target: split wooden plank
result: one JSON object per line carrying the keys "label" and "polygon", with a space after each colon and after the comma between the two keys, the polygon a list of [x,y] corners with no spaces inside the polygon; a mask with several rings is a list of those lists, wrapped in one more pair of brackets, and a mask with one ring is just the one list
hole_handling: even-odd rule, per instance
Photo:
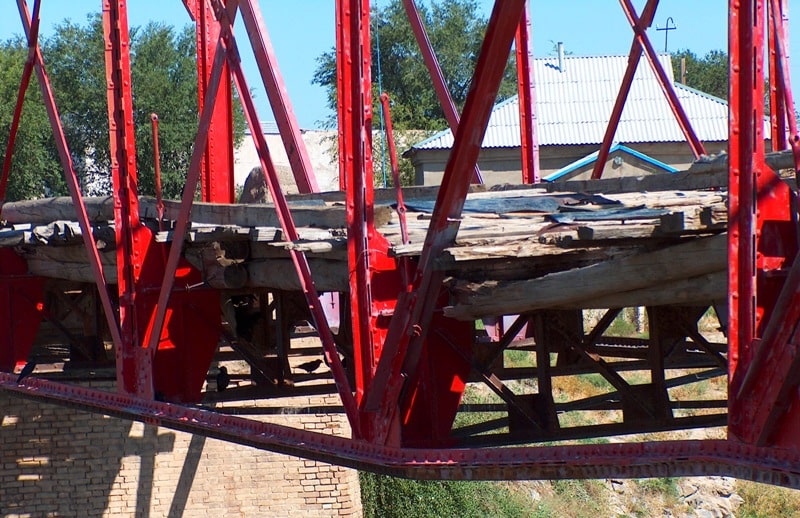
{"label": "split wooden plank", "polygon": [[674,281],[721,271],[727,267],[727,233],[716,236],[692,239],[684,243],[580,268],[549,274],[539,278],[508,282],[462,283],[454,288],[457,298],[456,304],[445,308],[445,315],[462,320],[468,320],[490,315],[517,314],[544,308],[574,304],[580,301],[620,292],[647,288]]}
{"label": "split wooden plank", "polygon": [[[30,223],[39,225],[61,220],[72,221],[77,221],[77,215],[76,210],[70,197],[57,197],[4,203],[2,207],[2,218],[9,223]],[[88,218],[90,223],[104,223],[114,219],[113,212],[113,197],[107,196],[105,197],[88,197],[84,198]]]}
{"label": "split wooden plank", "polygon": [[[274,207],[270,205],[222,204],[195,202],[192,207],[191,222],[221,225],[232,225],[246,227],[262,227],[267,226],[280,227],[280,221]],[[290,207],[294,222],[297,227],[312,227],[330,229],[342,228],[346,226],[346,211],[344,206],[294,205]],[[377,206],[374,211],[375,225],[380,226],[384,225],[392,219],[392,210],[388,207]],[[156,217],[155,200],[150,198],[140,198],[140,214],[144,217]],[[180,202],[168,200],[165,203],[165,216],[169,219],[177,219],[180,208]]]}
{"label": "split wooden plank", "polygon": [[638,306],[687,305],[705,305],[726,300],[727,296],[727,270],[717,272],[675,281],[637,290],[632,290],[578,301],[567,305],[554,307],[558,309],[597,309]]}
{"label": "split wooden plank", "polygon": [[[195,202],[192,209],[191,222],[248,227],[267,226],[280,227],[280,221],[272,205],[222,204]],[[75,221],[77,217],[71,198],[67,197],[50,198],[7,203],[3,205],[2,216],[8,223],[21,223],[44,224],[59,220]],[[324,205],[292,205],[291,210],[295,225],[299,227],[342,228],[346,226],[346,216],[345,207],[341,205],[330,206]],[[91,223],[104,223],[114,219],[113,210],[113,197],[84,197],[84,203]],[[139,197],[140,216],[144,218],[157,218],[156,199],[148,197]],[[392,210],[385,206],[375,206],[375,226],[386,225],[392,218]],[[165,217],[176,221],[180,208],[180,201],[165,200]]]}
{"label": "split wooden plank", "polygon": [[[29,273],[43,277],[66,280],[84,283],[94,283],[95,280],[92,268],[88,262],[64,262],[54,261],[50,259],[42,259],[34,258],[27,261]],[[117,284],[117,269],[115,265],[107,264],[104,260],[102,263],[106,281],[111,284]]]}

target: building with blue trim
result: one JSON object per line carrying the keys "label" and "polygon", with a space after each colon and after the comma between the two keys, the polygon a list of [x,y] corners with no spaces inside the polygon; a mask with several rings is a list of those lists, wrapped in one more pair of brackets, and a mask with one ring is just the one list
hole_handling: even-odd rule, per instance
{"label": "building with blue trim", "polygon": [[[599,56],[591,57],[565,56],[560,63],[557,57],[534,59],[537,134],[539,143],[541,177],[553,180],[584,179],[591,175],[592,154],[598,152],[628,61],[628,56]],[[604,177],[656,174],[686,169],[694,158],[655,76],[645,59],[641,61],[636,74],[614,139],[616,146],[604,169]],[[522,183],[518,100],[515,96],[498,103],[494,108],[482,145],[479,164],[487,184]],[[662,55],[658,57],[674,85],[676,93],[696,133],[710,155],[727,149],[728,123],[728,106],[726,101],[674,82],[670,56]],[[414,145],[402,155],[411,160],[416,170],[416,184],[439,184],[454,140],[448,128]]]}

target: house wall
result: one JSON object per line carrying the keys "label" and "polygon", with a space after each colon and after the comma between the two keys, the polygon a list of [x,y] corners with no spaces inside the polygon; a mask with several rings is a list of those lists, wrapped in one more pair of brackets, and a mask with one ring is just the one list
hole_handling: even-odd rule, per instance
{"label": "house wall", "polygon": [[[522,183],[520,148],[493,148],[481,150],[479,157],[479,166],[483,174],[484,182],[488,185]],[[449,154],[449,150],[414,150],[410,156],[415,168],[417,185],[440,185]],[[647,143],[645,144],[626,144],[628,147],[674,167],[679,170],[686,170],[695,159],[686,143]],[[587,155],[596,151],[600,147],[596,145],[583,145],[579,146],[541,146],[540,151],[540,164],[541,176],[546,176]],[[727,143],[718,142],[705,144],[707,154],[715,154],[727,148]],[[616,172],[634,175],[638,174],[629,168]],[[611,176],[615,176],[615,170],[607,169]],[[646,174],[647,168],[642,173]]]}
{"label": "house wall", "polygon": [[[301,135],[306,146],[311,164],[321,191],[327,191],[338,190],[338,165],[334,151],[337,145],[335,131],[311,130],[304,130]],[[281,138],[279,134],[265,134],[270,155],[278,171],[285,193],[298,193],[291,171],[287,154]],[[242,186],[251,170],[260,164],[251,134],[246,134],[243,141],[234,151],[234,173],[236,186]]]}
{"label": "house wall", "polygon": [[[157,427],[42,403],[34,403],[0,391],[0,516],[75,516],[90,517],[113,516],[167,516],[206,517],[218,516],[323,517],[361,515],[360,490],[356,471]],[[344,416],[324,414],[286,415],[254,412],[253,418],[331,434],[350,434]],[[340,404],[337,396],[306,396],[294,403],[308,406]],[[94,388],[112,389],[111,384],[93,384]]]}

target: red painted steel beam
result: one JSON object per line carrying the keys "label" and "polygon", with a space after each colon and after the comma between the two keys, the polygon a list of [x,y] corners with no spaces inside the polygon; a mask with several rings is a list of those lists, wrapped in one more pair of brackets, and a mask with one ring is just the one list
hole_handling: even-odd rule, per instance
{"label": "red painted steel beam", "polygon": [[460,223],[461,213],[469,186],[470,174],[477,162],[481,144],[504,72],[508,54],[525,4],[525,0],[508,0],[495,3],[462,116],[438,194],[436,203],[413,282],[414,290],[409,294],[401,294],[389,328],[371,390],[361,410],[379,414],[372,422],[375,426],[374,435],[378,441],[387,441],[398,407],[399,399],[405,377],[413,378],[420,352],[434,309],[438,302],[443,274],[433,268],[433,263],[443,250],[454,242]]}
{"label": "red painted steel beam", "polygon": [[[30,82],[37,56],[39,27],[40,21],[39,12],[41,1],[35,0],[28,38],[28,56],[25,63],[16,102],[4,157],[2,175],[0,178],[0,211],[5,200],[15,144],[17,134],[21,118],[25,95]],[[23,18],[27,17],[21,11]]]}
{"label": "red painted steel beam", "polygon": [[[451,131],[455,136],[460,117],[447,85],[441,68],[414,0],[403,0],[404,7],[413,32],[418,44],[433,84],[434,89]],[[474,168],[472,183],[483,184],[483,179],[477,163]]]}
{"label": "red painted steel beam", "polygon": [[397,204],[397,211],[401,233],[402,244],[408,244],[409,240],[406,217],[406,207],[404,203],[402,187],[400,180],[399,167],[396,148],[394,138],[390,106],[390,98],[388,94],[384,92],[380,96],[381,105],[386,126],[385,130],[389,151],[392,178],[395,187]]}
{"label": "red painted steel beam", "polygon": [[[730,313],[729,356],[731,383],[729,390],[729,431],[733,437],[749,443],[768,444],[797,448],[800,413],[797,409],[798,361],[795,334],[800,318],[796,303],[800,300],[800,263],[797,258],[798,243],[795,195],[789,188],[764,162],[765,152],[763,117],[765,26],[767,3],[763,0],[731,1],[729,51],[731,59],[730,103],[729,242],[729,309]],[[782,47],[784,36],[779,33],[775,49]],[[780,269],[788,273],[788,277],[773,274]]]}
{"label": "red painted steel beam", "polygon": [[[592,179],[601,179],[605,166],[625,105],[636,72],[642,55],[642,47],[639,39],[634,36],[629,54],[627,67],[616,99],[592,173]],[[644,31],[651,26],[658,4],[658,0],[648,0],[638,24]]]}
{"label": "red painted steel beam", "polygon": [[137,288],[150,238],[150,231],[140,224],[138,205],[138,181],[136,164],[135,131],[133,123],[133,98],[131,88],[130,36],[128,29],[126,0],[105,0],[103,4],[103,24],[105,43],[105,54],[112,182],[115,221],[119,304],[119,321],[122,344],[116,348],[118,390],[152,398],[154,393],[153,382],[153,365],[155,348],[141,347],[138,323]]}
{"label": "red painted steel beam", "polygon": [[[214,57],[214,62],[211,68],[206,95],[201,114],[185,184],[183,191],[180,208],[173,233],[173,239],[169,249],[158,297],[146,334],[142,341],[144,347],[152,352],[156,350],[164,326],[170,295],[174,286],[176,272],[181,259],[184,240],[189,227],[189,220],[195,192],[200,177],[202,160],[215,105],[216,98],[222,78],[222,73],[226,58],[222,43],[218,42]],[[230,1],[228,18],[233,19],[238,6],[236,1]]]}
{"label": "red painted steel beam", "polygon": [[[201,166],[201,200],[207,202],[230,203],[235,202],[233,123],[232,85],[227,81],[220,84],[221,92],[217,95]],[[197,63],[198,71],[198,95],[199,111],[202,112],[214,60],[214,54],[220,31],[219,25],[208,2],[204,0],[184,2],[196,26]],[[223,65],[222,77],[229,77],[228,65]]]}
{"label": "red painted steel beam", "polygon": [[783,1],[770,4],[769,15],[769,52],[770,118],[772,150],[777,151],[787,149],[788,145],[786,130],[786,106],[784,102],[784,84],[780,81],[776,80],[781,66],[781,59],[777,45],[784,33],[784,24],[788,22],[783,15]]}
{"label": "red painted steel beam", "polygon": [[[776,99],[777,110],[781,129],[774,138],[782,138],[780,149],[784,149],[787,140],[785,128],[788,122],[789,132],[788,142],[793,153],[796,176],[800,174],[800,136],[794,112],[794,102],[790,76],[791,77],[788,59],[788,18],[784,18],[783,14],[787,9],[782,0],[771,0],[770,7],[770,18],[772,22],[770,30],[770,95],[773,91],[781,97]],[[775,149],[775,140],[773,140],[773,149]],[[774,69],[775,75],[772,74],[774,60]]]}
{"label": "red painted steel beam", "polygon": [[648,36],[642,25],[631,0],[619,0],[637,39],[644,50],[646,56],[663,92],[690,147],[695,157],[698,158],[705,153],[705,149],[695,133],[687,116],[681,105],[674,88],[656,53]]}
{"label": "red painted steel beam", "polygon": [[363,470],[416,479],[475,480],[510,480],[668,477],[725,475],[800,489],[800,453],[788,450],[759,447],[721,440],[594,444],[590,445],[461,449],[400,449],[213,412],[192,407],[185,407],[32,378],[18,385],[13,374],[0,373],[0,389],[19,397],[122,418],[280,453]]}
{"label": "red painted steel beam", "polygon": [[[232,26],[239,0],[228,0],[224,13],[220,2],[216,2],[218,17],[222,25],[221,39],[225,48],[224,54],[226,58],[244,108],[244,114],[252,133],[271,196],[286,239],[290,241],[297,241],[299,237],[285,196],[280,185],[278,175],[270,156],[264,135],[260,130],[260,124],[255,106],[242,70],[236,41],[232,32]],[[289,252],[296,269],[300,283],[322,344],[326,362],[330,368],[350,424],[355,434],[359,429],[357,407],[353,394],[339,356],[310,271],[310,266],[304,253],[296,250],[290,250]],[[250,25],[251,21],[244,20],[248,31],[260,30],[264,27]],[[253,0],[241,0],[242,8],[252,10],[253,6],[246,6]]]}
{"label": "red painted steel beam", "polygon": [[[732,332],[728,333],[730,372],[735,374],[739,360],[739,355],[749,350],[750,342],[755,336],[755,242],[756,206],[754,193],[756,189],[755,168],[763,157],[754,141],[759,128],[751,113],[758,93],[752,90],[758,87],[757,68],[752,65],[758,57],[753,49],[755,35],[749,30],[754,21],[750,12],[752,2],[729,1],[729,47],[730,67],[729,96],[730,111],[729,118],[729,265],[729,326]],[[745,354],[745,366],[749,361],[749,355]]]}
{"label": "red painted steel beam", "polygon": [[345,100],[349,94],[344,82],[345,75],[349,73],[343,56],[345,47],[349,47],[347,32],[349,24],[349,16],[345,0],[335,0],[335,45],[337,76],[337,133],[339,184],[339,191],[346,191],[346,177],[345,172],[347,165],[345,144],[348,137],[345,133],[342,121],[347,115],[345,107]]}
{"label": "red painted steel beam", "polygon": [[[319,188],[304,141],[286,89],[284,81],[280,72],[275,54],[272,46],[257,2],[243,1],[241,5],[241,12],[254,53],[257,65],[276,120],[277,125],[300,193],[318,192]],[[257,132],[262,133],[259,124]]]}
{"label": "red painted steel beam", "polygon": [[533,52],[531,36],[531,23],[529,9],[527,2],[515,38],[520,126],[521,154],[522,158],[522,182],[529,184],[540,182],[539,147],[537,132],[536,97],[535,92],[535,80],[533,64]]}
{"label": "red painted steel beam", "polygon": [[[73,165],[70,151],[68,147],[51,86],[45,68],[40,48],[35,45],[35,59],[34,70],[37,76],[45,107],[54,135],[54,139],[64,173],[67,186],[76,209],[76,215],[82,234],[84,245],[87,251],[90,266],[93,273],[113,343],[119,348],[122,342],[119,326],[116,320],[107,282],[106,282],[98,251],[93,239],[87,212],[81,196],[80,187]],[[17,0],[17,4],[27,40],[32,42],[32,20],[25,0]]]}
{"label": "red painted steel beam", "polygon": [[373,195],[373,170],[371,156],[371,99],[369,2],[365,0],[337,0],[337,53],[340,59],[337,82],[340,87],[338,108],[340,163],[340,176],[346,189],[346,212],[348,235],[348,256],[352,331],[354,351],[356,402],[361,403],[372,382],[380,343],[373,332],[372,274],[374,258],[372,248],[378,249],[379,237],[374,228]]}

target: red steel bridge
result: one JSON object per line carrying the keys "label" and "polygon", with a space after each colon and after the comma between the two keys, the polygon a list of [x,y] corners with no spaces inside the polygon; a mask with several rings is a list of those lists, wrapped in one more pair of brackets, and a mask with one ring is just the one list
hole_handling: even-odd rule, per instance
{"label": "red steel bridge", "polygon": [[[172,243],[158,243],[139,213],[127,15],[137,1],[102,0],[112,165],[117,282],[111,285],[105,277],[38,42],[39,1],[16,0],[29,48],[8,148],[12,149],[24,94],[31,82],[41,89],[94,276],[96,292],[116,357],[116,394],[30,376],[18,384],[14,373],[29,357],[38,325],[48,316],[44,295],[45,279],[30,274],[25,261],[6,248],[0,254],[0,318],[6,331],[0,339],[0,388],[12,395],[69,406],[345,466],[419,479],[517,479],[726,475],[800,488],[800,346],[795,331],[800,321],[800,268],[796,192],[765,163],[765,93],[770,100],[771,139],[776,149],[791,149],[796,170],[800,171],[800,145],[788,72],[785,0],[731,0],[728,7],[730,64],[728,282],[727,349],[710,355],[715,373],[727,380],[727,401],[720,402],[721,413],[685,423],[686,427],[727,425],[727,439],[575,444],[573,439],[683,428],[663,399],[653,395],[667,382],[654,373],[651,383],[633,387],[589,350],[611,320],[604,317],[596,329],[573,337],[571,348],[614,386],[626,419],[619,425],[564,430],[553,417],[558,409],[547,389],[551,379],[546,343],[562,317],[544,312],[520,317],[491,346],[489,357],[501,355],[526,322],[536,327],[539,393],[524,399],[472,355],[475,323],[448,318],[440,311],[448,300],[442,272],[434,267],[435,259],[454,241],[470,183],[481,178],[476,166],[481,143],[511,49],[515,48],[520,91],[523,179],[530,184],[539,180],[529,37],[529,14],[526,0],[499,0],[494,4],[466,103],[460,115],[453,106],[413,0],[403,1],[455,137],[421,254],[413,260],[390,258],[387,239],[375,229],[371,137],[372,101],[369,0],[335,0],[340,184],[346,198],[349,329],[345,346],[328,326],[305,254],[299,250],[289,251],[353,437],[335,437],[218,413],[195,406],[223,332],[218,290],[203,286],[192,290],[202,279],[182,258],[181,251],[198,182],[205,202],[233,203],[232,88],[238,91],[286,240],[295,241],[299,235],[271,159],[239,57],[240,47],[251,46],[301,193],[313,193],[318,187],[256,0],[183,0],[198,30],[199,124]],[[636,68],[643,57],[654,68],[695,157],[704,153],[656,56],[647,33],[659,0],[648,0],[639,14],[630,0],[618,0],[631,29],[630,61],[597,163],[604,164]],[[502,425],[511,428],[488,439],[451,433],[465,385],[475,373],[504,399]],[[681,316],[654,310],[652,323],[663,337]],[[658,347],[651,341],[647,369],[658,372]],[[13,153],[6,153],[0,192],[3,198]],[[240,17],[247,33],[234,34],[233,21]],[[340,355],[344,346],[353,360],[343,366]]]}

